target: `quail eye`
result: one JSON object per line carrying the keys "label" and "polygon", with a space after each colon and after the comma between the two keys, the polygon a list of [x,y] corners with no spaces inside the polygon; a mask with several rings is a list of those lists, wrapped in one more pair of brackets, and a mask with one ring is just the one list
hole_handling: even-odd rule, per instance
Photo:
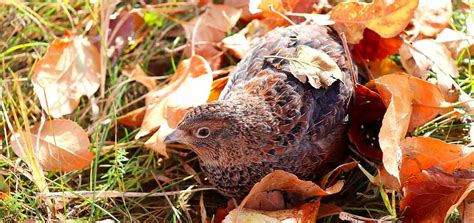
{"label": "quail eye", "polygon": [[200,138],[207,138],[210,134],[210,129],[206,127],[202,127],[198,129],[196,133],[197,133],[197,137]]}

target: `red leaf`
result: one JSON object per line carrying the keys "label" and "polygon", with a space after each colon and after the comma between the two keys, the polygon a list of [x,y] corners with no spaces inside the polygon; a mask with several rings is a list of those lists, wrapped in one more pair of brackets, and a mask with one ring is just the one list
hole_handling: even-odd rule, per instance
{"label": "red leaf", "polygon": [[381,60],[385,58],[390,55],[397,53],[399,49],[403,42],[401,38],[397,36],[389,38],[383,38],[375,32],[369,29],[364,29],[363,39],[359,43],[354,45],[352,50],[355,55],[359,55],[354,58],[358,64],[363,62],[359,59],[361,58],[366,60],[375,61]]}
{"label": "red leaf", "polygon": [[383,117],[386,110],[385,106],[379,94],[361,85],[357,85],[356,90],[355,105],[350,115],[352,122],[349,131],[349,139],[356,147],[361,154],[367,157],[380,160],[382,157],[382,153],[378,141],[378,133],[380,129]]}

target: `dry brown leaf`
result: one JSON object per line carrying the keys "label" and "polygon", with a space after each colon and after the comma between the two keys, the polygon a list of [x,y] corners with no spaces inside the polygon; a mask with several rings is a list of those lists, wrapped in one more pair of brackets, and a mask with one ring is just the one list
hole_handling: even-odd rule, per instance
{"label": "dry brown leaf", "polygon": [[[298,206],[294,204],[285,204],[283,197],[277,197],[279,196],[283,196],[282,194],[278,195],[277,192],[286,192],[288,197],[290,196],[297,200],[301,201],[311,197],[321,196],[325,196],[337,193],[341,190],[344,184],[343,181],[339,181],[332,186],[324,190],[314,183],[310,181],[299,180],[297,176],[281,170],[276,170],[266,176],[256,184],[253,187],[249,193],[240,204],[240,207],[243,207],[262,210],[278,210],[274,207],[286,207],[290,205]],[[267,207],[271,204],[270,208]],[[276,203],[278,202],[284,202],[282,203]]]}
{"label": "dry brown leaf", "polygon": [[[35,155],[43,169],[47,171],[65,171],[80,170],[90,166],[94,158],[94,154],[89,150],[90,142],[88,137],[84,130],[77,124],[70,120],[59,119],[57,120],[46,121],[42,126],[38,124],[31,128],[31,141]],[[21,159],[26,155],[25,149],[26,134],[23,130],[14,134],[11,139],[12,149]]]}
{"label": "dry brown leaf", "polygon": [[297,208],[284,210],[270,211],[254,210],[245,208],[240,210],[239,209],[235,209],[229,212],[229,213],[223,221],[223,223],[251,223],[255,222],[264,223],[270,223],[293,222],[315,222],[318,212],[320,201],[319,200],[304,204]]}
{"label": "dry brown leaf", "polygon": [[90,97],[96,92],[100,85],[100,75],[99,52],[87,39],[82,36],[76,36],[66,35],[65,37],[56,39],[51,43],[45,55],[35,65],[33,69],[32,80],[35,92],[39,99],[42,108],[53,117],[57,118],[67,114],[72,113],[79,103],[80,97],[84,95]]}
{"label": "dry brown leaf", "polygon": [[132,68],[128,68],[123,70],[123,74],[127,76],[133,80],[138,82],[144,85],[149,91],[153,90],[156,86],[156,84],[155,80],[147,75],[140,66],[141,65],[137,64]]}
{"label": "dry brown leaf", "polygon": [[299,80],[303,83],[309,82],[315,89],[326,88],[330,86],[337,80],[342,80],[342,72],[336,62],[329,55],[324,52],[320,50],[315,49],[305,45],[300,45],[296,50],[296,58],[289,59],[289,68],[292,74]]}
{"label": "dry brown leaf", "polygon": [[430,39],[424,39],[416,41],[410,46],[409,44],[405,43],[401,46],[400,51],[400,58],[402,65],[408,72],[410,74],[425,80],[429,77],[428,71],[432,69],[436,74],[442,74],[453,77],[458,77],[459,75],[455,61],[451,57],[450,52],[442,45]]}
{"label": "dry brown leaf", "polygon": [[429,75],[428,71],[432,70],[437,74],[438,84],[439,87],[446,99],[452,102],[456,101],[458,99],[458,95],[452,84],[453,82],[451,77],[458,77],[459,73],[455,62],[451,57],[450,52],[441,44],[429,39],[417,40],[411,45],[404,43],[401,47],[399,52],[402,65],[408,73],[427,81]]}
{"label": "dry brown leaf", "polygon": [[418,6],[414,14],[413,23],[416,30],[420,32],[424,35],[430,37],[436,36],[439,33],[445,28],[448,27],[452,14],[453,8],[451,0],[438,0],[434,1],[430,0],[419,0]]}
{"label": "dry brown leaf", "polygon": [[206,60],[200,56],[196,55],[188,59],[184,60],[179,64],[176,72],[172,77],[169,84],[163,88],[149,93],[146,99],[146,110],[144,119],[140,131],[136,134],[136,139],[140,138],[153,132],[158,130],[144,145],[151,148],[166,156],[167,156],[165,148],[164,139],[177,125],[189,108],[206,103],[210,93],[212,82],[212,71]]}
{"label": "dry brown leaf", "polygon": [[329,188],[324,190],[314,183],[310,181],[299,180],[297,176],[281,170],[277,170],[264,177],[261,181],[254,185],[252,189],[242,202],[239,207],[230,212],[223,222],[279,222],[286,220],[293,222],[315,222],[317,217],[320,201],[319,199],[305,204],[304,201],[312,198],[334,194],[339,192],[344,185],[343,181],[339,181]]}
{"label": "dry brown leaf", "polygon": [[398,165],[401,161],[399,145],[404,138],[408,130],[411,130],[431,120],[439,114],[443,114],[451,110],[451,104],[445,101],[441,94],[436,86],[428,82],[410,76],[405,74],[394,75],[383,76],[375,80],[376,87],[387,109],[382,122],[382,126],[379,133],[379,139],[380,147],[383,152],[383,164],[388,173],[398,179],[399,177]]}
{"label": "dry brown leaf", "polygon": [[[182,25],[184,29],[186,37],[189,42],[194,41],[194,44],[198,42],[201,44],[195,45],[195,53],[205,58],[210,63],[212,68],[216,69],[220,66],[221,56],[219,56],[219,52],[214,46],[214,44],[219,43],[237,22],[241,14],[241,9],[237,9],[226,5],[213,5],[208,6],[208,10],[201,15],[194,18],[188,22],[183,22]],[[189,56],[191,56],[191,45],[185,49],[185,53]],[[193,40],[193,31],[197,31],[196,32]],[[196,24],[199,27],[195,28]],[[196,23],[200,20],[199,24]]]}
{"label": "dry brown leaf", "polygon": [[[451,54],[452,58],[458,58],[460,54],[463,50],[467,49],[471,52],[474,52],[474,38],[473,36],[469,36],[463,33],[456,31],[453,30],[449,28],[447,28],[437,35],[435,41],[442,44],[448,49]],[[469,56],[469,54],[465,53],[464,55],[465,57]]]}
{"label": "dry brown leaf", "polygon": [[224,47],[230,50],[230,52],[240,59],[244,57],[245,55],[250,49],[253,43],[255,43],[260,37],[264,35],[269,31],[270,31],[270,27],[265,23],[259,20],[254,19],[243,29],[237,33],[233,35],[226,37],[222,41]]}
{"label": "dry brown leaf", "polygon": [[348,43],[357,44],[363,37],[363,32],[366,27],[374,31],[384,38],[394,37],[404,30],[410,21],[418,4],[418,0],[403,0],[395,1],[375,0],[371,3],[353,2],[340,2],[332,9],[331,19],[336,22],[334,28],[340,32],[344,32],[346,34]]}

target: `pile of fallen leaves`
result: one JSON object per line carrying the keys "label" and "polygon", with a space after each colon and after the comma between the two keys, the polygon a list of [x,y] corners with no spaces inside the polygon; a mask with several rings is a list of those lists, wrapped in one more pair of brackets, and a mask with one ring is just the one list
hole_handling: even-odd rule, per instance
{"label": "pile of fallen leaves", "polygon": [[[448,0],[397,0],[393,1],[375,0],[371,3],[347,2],[332,4],[328,1],[280,0],[243,1],[225,0],[223,4],[216,4],[206,1],[191,1],[171,7],[143,4],[141,8],[125,8],[115,11],[117,4],[111,3],[101,12],[100,25],[84,22],[84,29],[91,29],[86,36],[76,30],[65,33],[51,42],[46,53],[33,65],[31,81],[42,110],[41,118],[35,123],[28,123],[28,117],[21,114],[6,115],[5,120],[14,119],[18,125],[7,123],[11,148],[31,169],[38,169],[40,175],[45,171],[67,171],[88,169],[102,151],[90,152],[92,136],[97,125],[114,122],[113,128],[139,128],[134,140],[143,141],[145,147],[155,150],[165,157],[169,156],[163,140],[173,130],[189,108],[217,99],[226,82],[231,63],[242,58],[257,39],[276,27],[289,25],[293,22],[307,22],[329,25],[345,36],[359,74],[351,117],[349,134],[356,160],[340,165],[317,183],[301,181],[291,174],[277,171],[265,177],[235,209],[230,205],[227,210],[220,209],[216,221],[233,222],[279,222],[286,219],[295,219],[299,222],[313,222],[322,217],[338,215],[341,220],[377,221],[371,216],[357,216],[332,203],[321,203],[321,197],[340,193],[349,182],[341,179],[344,172],[361,171],[382,196],[389,216],[379,216],[379,220],[400,219],[407,222],[443,222],[456,208],[463,222],[474,222],[474,155],[472,146],[474,102],[469,93],[473,87],[471,52],[474,46],[474,17],[468,0],[455,5],[467,17],[461,31],[453,22],[453,3]],[[120,57],[134,50],[156,24],[149,17],[151,12],[158,14],[180,25],[156,38],[184,35],[186,42],[177,49],[167,50],[181,53],[187,58],[180,61],[166,85],[159,85],[140,62],[119,68],[128,79],[142,84],[148,92],[142,97],[145,106],[134,109],[119,109],[116,118],[108,116],[104,111],[113,107],[106,99],[114,89],[109,89],[107,71],[117,64]],[[90,121],[86,131],[72,120],[63,119],[84,105],[84,95],[87,100]],[[304,202],[289,208],[273,195],[273,191],[292,191]],[[459,123],[468,128],[451,137],[449,132],[438,138],[438,128],[431,127]],[[191,6],[200,10],[198,16],[185,20],[177,17]],[[42,192],[49,192],[43,179],[33,173],[33,179]],[[368,163],[377,171],[373,176],[358,161]],[[17,106],[26,110],[26,103],[20,100]]]}

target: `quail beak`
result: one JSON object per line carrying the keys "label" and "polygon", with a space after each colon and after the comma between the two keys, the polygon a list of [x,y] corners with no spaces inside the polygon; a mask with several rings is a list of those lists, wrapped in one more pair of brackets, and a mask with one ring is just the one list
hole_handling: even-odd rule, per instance
{"label": "quail beak", "polygon": [[175,130],[172,132],[165,138],[164,143],[167,144],[183,143],[184,133],[182,130]]}

